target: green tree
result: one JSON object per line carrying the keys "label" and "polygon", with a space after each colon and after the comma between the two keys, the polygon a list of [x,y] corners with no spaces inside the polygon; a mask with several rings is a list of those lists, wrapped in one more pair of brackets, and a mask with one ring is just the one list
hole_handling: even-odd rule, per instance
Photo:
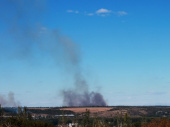
{"label": "green tree", "polygon": [[4,110],[1,106],[1,103],[0,106],[0,124],[1,124],[3,120]]}
{"label": "green tree", "polygon": [[130,119],[127,113],[126,112],[124,116],[123,127],[131,127],[132,126],[131,123]]}
{"label": "green tree", "polygon": [[86,111],[83,115],[82,124],[83,127],[91,127],[92,126],[90,122],[90,110],[85,109],[87,110]]}

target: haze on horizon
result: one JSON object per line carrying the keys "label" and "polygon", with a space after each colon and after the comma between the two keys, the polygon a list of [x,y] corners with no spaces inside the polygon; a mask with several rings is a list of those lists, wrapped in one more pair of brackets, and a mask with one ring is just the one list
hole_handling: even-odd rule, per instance
{"label": "haze on horizon", "polygon": [[[0,102],[7,106],[15,106],[19,105],[26,106],[59,106],[73,104],[79,105],[83,104],[94,105],[170,105],[170,100],[168,100],[170,85],[170,58],[170,35],[169,37],[170,30],[169,1],[153,0],[145,0],[141,1],[125,0],[96,0],[92,1],[88,0],[77,1],[43,0],[0,0],[0,88]],[[73,102],[67,100],[68,96],[69,98],[78,100]]]}

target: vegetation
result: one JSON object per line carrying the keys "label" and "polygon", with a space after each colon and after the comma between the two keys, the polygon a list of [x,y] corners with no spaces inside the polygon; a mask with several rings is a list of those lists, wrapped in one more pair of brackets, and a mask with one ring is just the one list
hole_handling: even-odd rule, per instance
{"label": "vegetation", "polygon": [[168,119],[163,118],[161,119],[155,119],[148,123],[143,124],[143,126],[141,127],[170,127],[170,120]]}
{"label": "vegetation", "polygon": [[3,110],[0,106],[0,111],[1,115],[0,120],[1,118],[0,123],[0,127],[53,127],[55,126],[51,124],[43,121],[37,121],[33,120],[30,113],[27,113],[27,110],[25,106],[23,109],[20,107],[18,107],[18,112],[17,116],[14,117],[14,116],[9,117],[5,118],[4,118],[2,113],[3,111]]}
{"label": "vegetation", "polygon": [[[71,127],[170,127],[170,121],[169,117],[165,118],[159,117],[132,117],[127,113],[122,114],[117,114],[117,116],[115,117],[106,117],[92,116],[92,113],[87,108],[84,113],[78,114],[75,113],[71,111],[62,111],[58,109],[50,108],[52,109],[45,108],[42,110],[34,108],[33,109],[29,109],[25,107],[18,107],[17,111],[14,115],[14,113],[10,114],[10,110],[11,112],[12,110],[3,109],[0,104],[0,127],[66,127],[70,124]],[[168,113],[167,109],[169,110],[169,108],[161,109],[162,108],[157,108],[158,110],[156,111],[155,108],[149,107],[151,113],[155,112],[159,113],[159,114],[163,113],[168,114]],[[34,113],[41,115],[42,113],[51,115],[44,117],[39,116],[35,117],[32,117]],[[68,116],[65,114],[74,114],[74,116]],[[147,110],[144,106],[140,108]],[[118,107],[114,110],[116,110],[120,109],[120,107]],[[55,116],[55,114],[60,114],[59,116]],[[124,108],[128,108],[130,107],[126,107]],[[54,116],[56,117],[52,117],[52,115]],[[153,115],[154,114],[150,115],[153,116]],[[157,115],[158,114],[154,115],[157,116]]]}
{"label": "vegetation", "polygon": [[[36,109],[28,109],[29,112],[39,114],[44,114],[57,115],[62,115],[63,114],[63,111],[59,109],[53,108],[46,109],[40,110],[42,109],[38,109],[34,108]],[[74,114],[74,112],[67,110],[65,112],[64,110],[65,114]]]}

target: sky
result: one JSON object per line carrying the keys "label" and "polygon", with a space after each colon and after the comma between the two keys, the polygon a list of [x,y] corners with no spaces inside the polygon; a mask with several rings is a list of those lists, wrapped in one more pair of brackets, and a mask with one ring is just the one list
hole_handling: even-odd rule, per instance
{"label": "sky", "polygon": [[[170,96],[170,45],[170,9],[169,7],[170,1],[166,0],[88,0],[29,0],[1,0],[0,3],[0,89],[0,100],[6,101],[5,106],[12,106],[12,103],[7,103],[10,94],[13,93],[16,104],[24,106],[63,106],[63,98],[61,94],[61,90],[71,89],[74,87],[73,71],[76,68],[81,68],[81,72],[87,83],[90,91],[97,91],[101,93],[109,106],[122,105],[170,105],[170,101],[168,97]],[[54,43],[56,38],[69,40],[65,47]],[[79,60],[77,67],[72,66],[69,61],[75,56],[74,52]],[[57,33],[55,36],[54,31]]]}

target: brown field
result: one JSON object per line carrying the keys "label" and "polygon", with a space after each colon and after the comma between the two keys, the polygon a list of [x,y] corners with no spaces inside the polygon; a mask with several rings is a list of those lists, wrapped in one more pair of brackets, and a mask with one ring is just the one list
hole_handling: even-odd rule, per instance
{"label": "brown field", "polygon": [[[30,107],[29,110],[34,109],[34,110],[38,110],[38,114],[36,111],[35,113],[40,115],[41,114],[46,114],[50,115],[50,114],[57,115],[61,114],[61,112],[57,112],[57,110],[66,111],[64,112],[70,111],[74,112],[76,114],[81,116],[82,113],[86,112],[86,110],[89,110],[90,112],[90,116],[93,117],[104,117],[109,118],[123,116],[127,113],[129,117],[141,117],[145,116],[152,117],[170,117],[170,107],[166,106],[165,107],[161,106],[115,106],[111,107],[60,107],[52,108],[54,107],[40,108],[36,108]],[[54,113],[56,109],[56,113],[54,114]],[[33,112],[34,114],[34,111],[30,111]],[[40,111],[41,110],[43,111]],[[47,111],[48,110],[50,111]]]}
{"label": "brown field", "polygon": [[120,114],[124,114],[123,115],[128,112],[126,111],[128,110],[121,110],[121,111],[119,110],[109,111],[114,108],[112,107],[76,107],[74,108],[60,108],[60,110],[69,110],[75,112],[75,113],[80,114],[86,111],[87,110],[91,111],[90,112],[90,116],[92,117],[96,117],[100,116],[101,117],[105,117],[109,118],[110,117],[114,117]]}

